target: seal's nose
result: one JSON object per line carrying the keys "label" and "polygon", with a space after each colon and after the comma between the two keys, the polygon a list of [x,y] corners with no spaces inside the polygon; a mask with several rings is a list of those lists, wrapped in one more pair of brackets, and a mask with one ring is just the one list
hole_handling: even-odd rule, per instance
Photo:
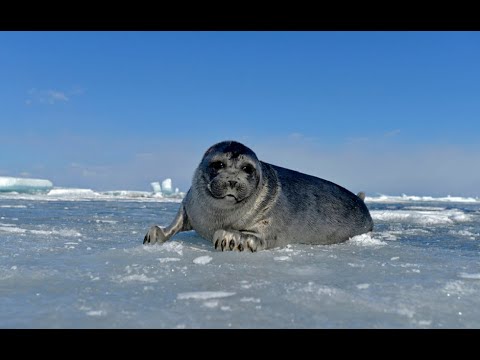
{"label": "seal's nose", "polygon": [[235,181],[229,180],[228,182],[231,188],[234,188],[237,183],[237,181]]}

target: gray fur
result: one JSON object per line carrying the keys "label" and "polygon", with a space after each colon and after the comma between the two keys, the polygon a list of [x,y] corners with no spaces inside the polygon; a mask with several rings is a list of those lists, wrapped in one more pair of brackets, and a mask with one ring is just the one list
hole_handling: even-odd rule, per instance
{"label": "gray fur", "polygon": [[178,232],[193,229],[203,237],[212,241],[216,249],[224,251],[233,250],[246,250],[255,251],[282,246],[292,243],[317,244],[331,244],[343,242],[350,238],[373,230],[373,222],[364,201],[365,193],[354,194],[342,187],[326,180],[263,162],[258,160],[254,152],[238,142],[228,141],[216,144],[207,150],[194,174],[191,187],[183,201],[176,218],[170,226],[164,229],[153,225],[144,238],[144,244],[151,244],[165,241]]}

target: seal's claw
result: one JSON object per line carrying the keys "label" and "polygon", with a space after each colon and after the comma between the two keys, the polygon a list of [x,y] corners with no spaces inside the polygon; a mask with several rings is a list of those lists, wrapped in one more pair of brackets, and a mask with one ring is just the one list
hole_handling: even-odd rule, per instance
{"label": "seal's claw", "polygon": [[241,252],[248,248],[251,252],[255,252],[266,248],[264,240],[255,236],[251,234],[246,234],[236,230],[218,230],[214,233],[213,240],[215,249],[219,248],[219,250],[224,251],[233,251],[237,250]]}
{"label": "seal's claw", "polygon": [[163,228],[160,227],[155,225],[151,227],[147,233],[144,238],[143,244],[150,244],[161,243],[166,242],[167,238],[164,232]]}

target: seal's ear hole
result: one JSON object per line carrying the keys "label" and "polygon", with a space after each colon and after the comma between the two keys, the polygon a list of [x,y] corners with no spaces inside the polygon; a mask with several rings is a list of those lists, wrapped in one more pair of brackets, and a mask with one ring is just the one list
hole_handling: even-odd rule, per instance
{"label": "seal's ear hole", "polygon": [[225,166],[223,162],[219,161],[215,161],[210,164],[210,167],[216,170],[218,170],[224,168],[224,166]]}
{"label": "seal's ear hole", "polygon": [[246,166],[245,164],[242,168],[243,171],[248,174],[252,174],[255,170],[255,169],[252,165],[248,164]]}

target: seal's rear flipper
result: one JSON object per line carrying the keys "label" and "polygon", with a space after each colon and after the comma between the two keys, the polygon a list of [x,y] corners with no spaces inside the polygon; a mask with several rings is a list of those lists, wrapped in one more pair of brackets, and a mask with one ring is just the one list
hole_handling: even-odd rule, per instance
{"label": "seal's rear flipper", "polygon": [[363,201],[365,200],[365,194],[364,192],[360,192],[356,195]]}

